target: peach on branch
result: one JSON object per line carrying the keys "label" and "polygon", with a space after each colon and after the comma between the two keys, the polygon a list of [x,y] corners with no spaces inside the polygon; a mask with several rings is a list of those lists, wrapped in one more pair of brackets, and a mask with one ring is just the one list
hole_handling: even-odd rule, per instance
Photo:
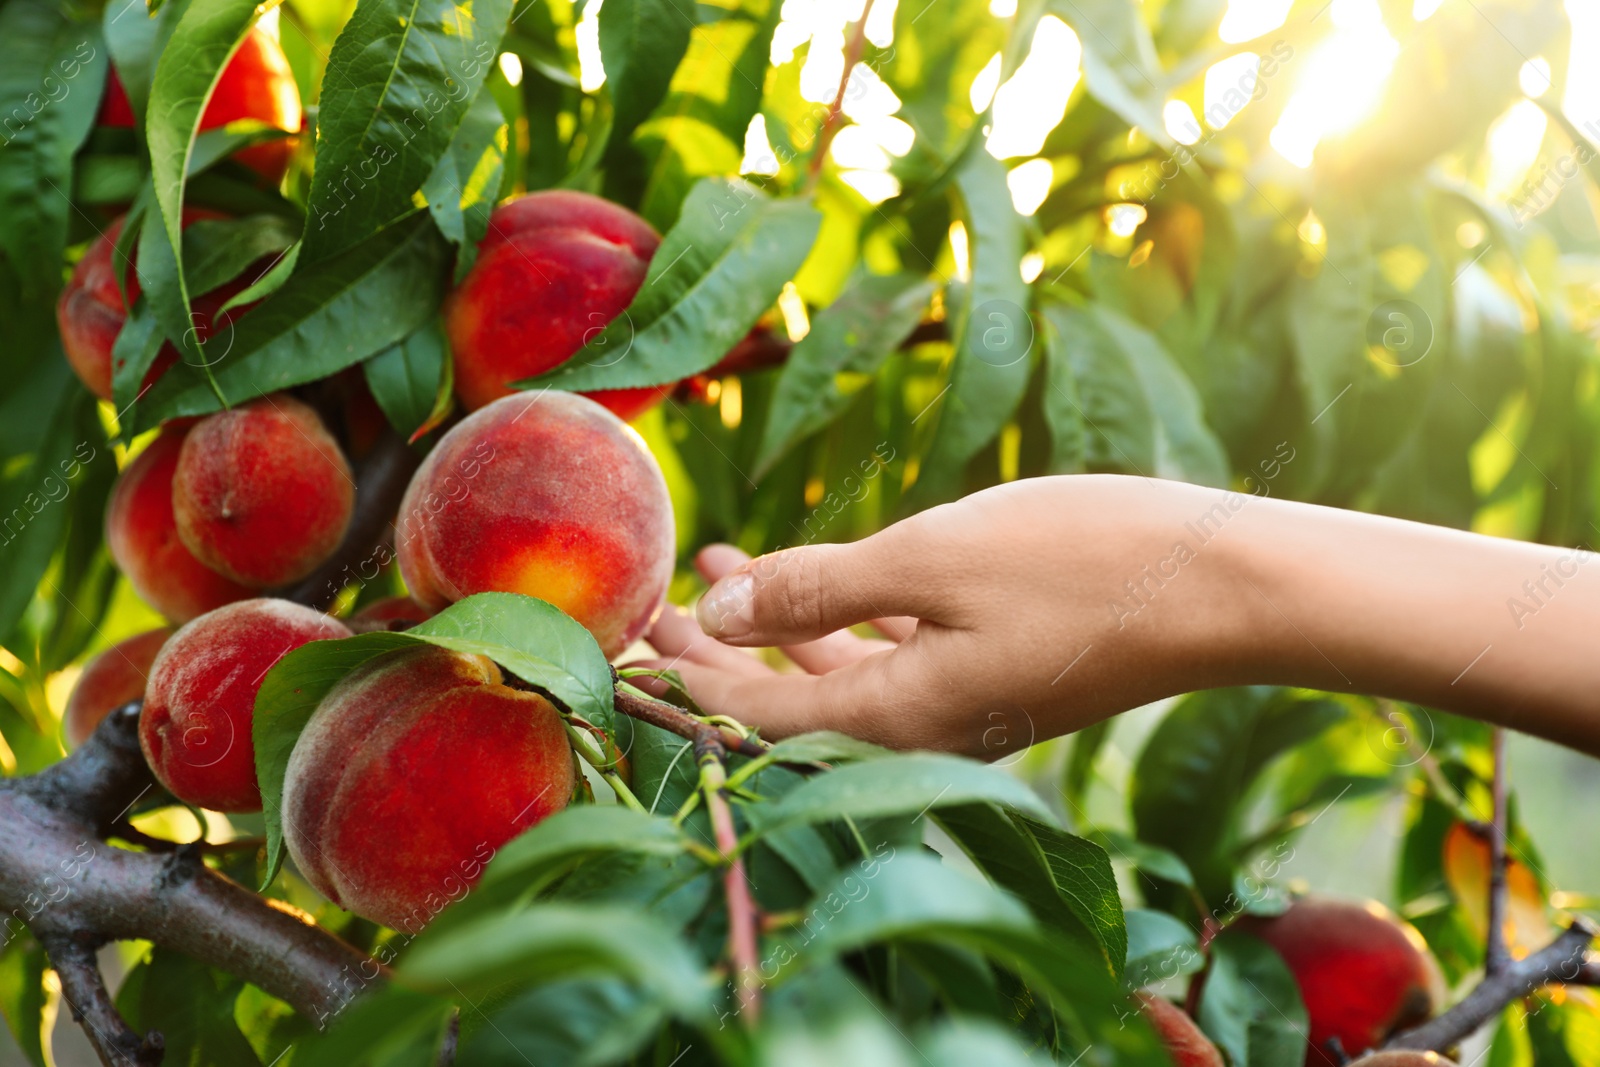
{"label": "peach on branch", "polygon": [[270,588],[306,577],[338,547],[350,522],[354,503],[354,480],[347,460],[312,408],[284,394],[273,394],[206,418],[190,431],[180,453],[173,482],[173,509],[180,538],[197,559],[232,580],[256,588]]}
{"label": "peach on branch", "polygon": [[1433,1014],[1436,971],[1420,934],[1381,905],[1310,896],[1295,901],[1282,915],[1268,918],[1248,916],[1233,927],[1265,940],[1282,957],[1295,978],[1309,1016],[1307,1067],[1336,1067],[1340,1061],[1328,1044],[1335,1038],[1345,1055],[1357,1055],[1380,1046],[1388,1036],[1426,1021]]}
{"label": "peach on branch", "polygon": [[675,550],[672,507],[661,471],[637,434],[599,404],[574,394],[547,391],[507,396],[474,413],[447,433],[419,468],[405,494],[397,524],[398,560],[412,597],[434,611],[468,595],[489,590],[520,593],[550,602],[587,627],[607,655],[615,655],[643,633],[659,610],[673,571]]}
{"label": "peach on branch", "polygon": [[1223,1058],[1217,1048],[1188,1014],[1166,999],[1141,991],[1134,996],[1146,1020],[1150,1023],[1176,1067],[1223,1067]]}
{"label": "peach on branch", "polygon": [[1454,1062],[1432,1051],[1394,1050],[1373,1053],[1352,1061],[1346,1067],[1458,1067]]}
{"label": "peach on branch", "polygon": [[[56,310],[63,351],[77,376],[92,393],[104,400],[112,400],[113,347],[127,317],[127,307],[141,296],[136,253],[125,270],[126,304],[117,283],[115,244],[126,219],[118,217],[80,259],[59,298]],[[248,304],[222,312],[223,304],[249,285],[249,273],[191,299],[193,338],[203,343],[218,335],[254,305]],[[141,384],[146,389],[180,358],[178,349],[169,342],[162,346]],[[183,227],[200,220],[224,217],[219,213],[197,208],[184,209]]]}
{"label": "peach on branch", "polygon": [[256,775],[252,730],[255,699],[265,675],[285,654],[309,642],[350,636],[350,631],[336,619],[285,600],[260,598],[227,605],[189,622],[171,637],[153,662],[139,724],[141,745],[154,775],[169,792],[186,803],[225,812],[261,811],[262,801]]}
{"label": "peach on branch", "polygon": [[[568,360],[628,306],[641,285],[660,238],[645,220],[615,203],[580,191],[552,190],[525,195],[495,209],[473,268],[445,301],[445,323],[453,355],[455,391],[469,411],[510,393],[509,383],[547,372]],[[667,386],[601,391],[590,395],[625,420],[633,418],[658,402],[672,387]]]}
{"label": "peach on branch", "polygon": [[502,844],[566,805],[576,781],[572,755],[559,714],[542,696],[504,686],[499,668],[486,658],[426,645],[387,652],[359,666],[328,692],[302,732],[287,765],[284,792],[285,841],[297,867],[313,886],[342,908],[406,933],[416,934],[448,903],[464,895]]}
{"label": "peach on branch", "polygon": [[113,645],[90,660],[83,669],[69,697],[63,717],[63,731],[70,745],[76,747],[85,741],[109,712],[131,701],[144,697],[149,672],[156,655],[173,632],[170,628],[162,628],[135,635]]}
{"label": "peach on branch", "polygon": [[123,469],[110,497],[105,521],[108,551],[137,594],[168,619],[181,623],[228,603],[252,597],[254,591],[211,570],[193,556],[179,538],[174,515],[172,483],[183,441],[193,423],[168,423],[154,440]]}
{"label": "peach on branch", "polygon": [[[241,120],[256,120],[277,129],[298,133],[302,122],[302,105],[298,89],[285,54],[277,41],[257,25],[248,32],[220,74],[198,125],[202,133]],[[252,146],[236,152],[234,158],[275,185],[283,178],[295,148],[292,137]],[[110,72],[105,97],[97,120],[100,125],[117,128],[133,128],[137,121],[121,80],[114,69]]]}

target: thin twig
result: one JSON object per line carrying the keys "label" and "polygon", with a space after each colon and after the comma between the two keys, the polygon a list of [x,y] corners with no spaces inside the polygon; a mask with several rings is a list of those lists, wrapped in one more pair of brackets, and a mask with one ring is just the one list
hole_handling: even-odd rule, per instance
{"label": "thin twig", "polygon": [[43,945],[60,982],[63,998],[101,1062],[108,1067],[155,1067],[161,1063],[165,1049],[163,1034],[154,1030],[141,1037],[120,1015],[101,975],[93,942],[64,937],[44,939]]}
{"label": "thin twig", "polygon": [[728,951],[734,970],[734,984],[741,1017],[747,1027],[755,1026],[760,1014],[760,978],[757,934],[759,919],[738,847],[738,837],[730,807],[722,791],[726,781],[725,750],[715,737],[708,735],[696,742],[696,753],[700,768],[700,790],[704,796],[718,851],[726,864],[724,883],[729,918]]}
{"label": "thin twig", "polygon": [[873,5],[873,0],[866,0],[861,15],[855,24],[846,49],[845,58],[838,89],[817,136],[812,156],[809,162],[805,193],[809,195],[815,188],[831,142],[841,124],[843,104],[853,72],[864,51],[866,27]]}
{"label": "thin twig", "polygon": [[1580,917],[1547,947],[1523,959],[1511,961],[1495,975],[1487,977],[1457,1004],[1431,1021],[1396,1036],[1385,1045],[1387,1049],[1431,1050],[1444,1053],[1498,1015],[1505,1006],[1543,986],[1554,984],[1590,984],[1596,968],[1585,959],[1596,932],[1595,926]]}
{"label": "thin twig", "polygon": [[673,705],[636,694],[619,687],[615,691],[614,702],[615,710],[629,717],[657,727],[698,744],[702,739],[714,737],[718,743],[728,750],[749,757],[759,757],[767,751],[765,746],[731,729],[702,722]]}
{"label": "thin twig", "polygon": [[1491,731],[1493,762],[1491,789],[1492,793],[1492,824],[1490,828],[1490,860],[1485,968],[1486,974],[1491,977],[1503,972],[1512,960],[1506,940],[1507,887],[1507,790],[1506,741],[1504,728],[1496,726]]}

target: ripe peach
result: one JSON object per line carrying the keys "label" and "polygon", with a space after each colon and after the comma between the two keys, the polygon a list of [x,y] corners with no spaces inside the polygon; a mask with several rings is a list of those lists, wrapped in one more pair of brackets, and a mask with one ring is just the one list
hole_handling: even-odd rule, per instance
{"label": "ripe peach", "polygon": [[548,601],[587,627],[608,656],[618,653],[642,633],[659,610],[674,567],[673,513],[662,473],[635,432],[599,404],[574,394],[546,391],[515,394],[496,401],[451,428],[425,460],[408,487],[397,522],[398,560],[412,597],[433,610],[469,595],[491,590],[521,593]]}
{"label": "ripe peach", "polygon": [[253,596],[253,591],[211,570],[192,555],[179,538],[174,517],[172,483],[181,447],[191,423],[168,423],[157,437],[122,471],[110,497],[106,518],[106,537],[110,554],[139,596],[168,618],[180,624],[228,603]]}
{"label": "ripe peach", "polygon": [[1425,1021],[1434,1011],[1435,971],[1419,934],[1377,902],[1360,903],[1312,896],[1295,901],[1285,913],[1271,918],[1247,917],[1234,927],[1266,940],[1282,957],[1295,977],[1308,1012],[1310,1028],[1307,1067],[1337,1067],[1338,1061],[1328,1048],[1329,1039],[1337,1038],[1345,1054],[1358,1055],[1381,1045],[1387,1036]]}
{"label": "ripe peach", "polygon": [[349,464],[313,409],[285,394],[273,394],[205,418],[189,432],[180,453],[173,482],[173,509],[180,539],[199,560],[232,580],[258,588],[274,587],[307,576],[337,548],[349,524],[354,504],[354,483]]}
{"label": "ripe peach", "polygon": [[82,745],[109,712],[144,695],[151,665],[161,647],[173,632],[170,628],[161,628],[133,636],[113,645],[90,660],[85,666],[68,700],[63,719],[64,735],[72,747]]}
{"label": "ripe peach", "polygon": [[[117,284],[114,263],[116,241],[125,220],[118,217],[80,259],[57,302],[57,319],[63,350],[75,373],[90,391],[103,400],[112,400],[112,347],[127,317],[127,308]],[[254,306],[253,302],[221,313],[222,305],[247,286],[254,275],[248,270],[238,278],[190,299],[194,334],[200,342],[209,341]],[[142,384],[147,390],[179,357],[178,349],[169,342],[161,347]],[[125,273],[128,301],[136,302],[141,293],[134,257]],[[218,213],[202,209],[185,209],[182,224],[186,227],[196,221],[224,217]]]}
{"label": "ripe peach", "polygon": [[[592,195],[569,190],[552,190],[525,195],[494,210],[474,267],[445,301],[445,323],[454,359],[454,388],[469,411],[509,394],[508,383],[543,373],[565,362],[627,307],[640,287],[660,239],[648,222],[621,206]],[[590,396],[623,419],[632,419],[659,401],[671,385],[595,392]]]}
{"label": "ripe peach", "polygon": [[[222,72],[201,117],[200,131],[212,130],[242,119],[254,119],[276,128],[297,133],[302,125],[302,107],[298,89],[284,52],[276,40],[256,26],[249,31]],[[285,173],[294,149],[294,139],[290,138],[242,149],[233,157],[276,186]],[[136,120],[121,80],[114,69],[110,72],[106,93],[97,121],[101,126],[134,128]]]}
{"label": "ripe peach", "polygon": [[427,620],[433,613],[408,596],[394,596],[377,600],[356,612],[352,618],[352,623],[360,623],[362,629],[390,629],[390,623],[416,624]]}
{"label": "ripe peach", "polygon": [[287,653],[311,641],[349,637],[351,632],[340,622],[317,611],[284,600],[261,598],[224,606],[187,623],[172,636],[153,662],[140,721],[140,740],[146,758],[156,777],[172,794],[187,803],[224,812],[261,811],[262,801],[256,777],[252,731],[255,698],[267,671]]}
{"label": "ripe peach", "polygon": [[1166,999],[1144,992],[1134,994],[1143,1014],[1161,1040],[1176,1067],[1223,1067],[1223,1059],[1219,1051],[1189,1015]]}
{"label": "ripe peach", "polygon": [[1373,1053],[1351,1062],[1347,1067],[1458,1067],[1454,1062],[1431,1051],[1397,1050]]}
{"label": "ripe peach", "polygon": [[386,652],[352,671],[325,696],[292,751],[285,778],[284,823],[288,850],[307,881],[339,906],[400,931],[417,934],[446,904],[464,895],[499,846],[566,805],[575,783],[572,755],[558,713],[542,696],[505,687],[498,667],[486,658],[428,645]]}

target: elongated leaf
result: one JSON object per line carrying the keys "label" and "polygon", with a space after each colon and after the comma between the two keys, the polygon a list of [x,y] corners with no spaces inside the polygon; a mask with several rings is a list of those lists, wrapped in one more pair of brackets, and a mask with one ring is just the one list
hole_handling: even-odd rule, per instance
{"label": "elongated leaf", "polygon": [[917,325],[934,291],[933,283],[910,272],[890,275],[861,275],[833,304],[812,318],[810,331],[790,352],[777,382],[756,465],[755,477],[759,477],[801,439],[822,429],[842,412],[851,399],[839,386],[841,376],[870,377]]}
{"label": "elongated leaf", "polygon": [[844,760],[859,761],[872,760],[893,755],[891,750],[842,734],[824,731],[799,735],[776,743],[766,755],[775,761],[825,761]]}
{"label": "elongated leaf", "polygon": [[[1045,373],[1042,411],[1050,435],[1051,447],[1048,470],[1055,474],[1079,473],[1085,468],[1089,446],[1088,427],[1074,371],[1073,356],[1055,321],[1056,310],[1047,306],[1043,317],[1047,327],[1044,332]],[[1088,731],[1082,731],[1074,745],[1074,761]],[[1137,409],[1144,422],[1149,420],[1147,405],[1139,405]]]}
{"label": "elongated leaf", "polygon": [[616,978],[579,978],[543,985],[515,996],[491,1011],[486,1024],[464,1035],[459,1062],[480,1067],[527,1067],[528,1063],[596,1067],[624,1062],[644,1045],[661,1025],[663,1011],[644,990]]}
{"label": "elongated leaf", "polygon": [[1135,989],[1193,973],[1201,968],[1205,961],[1194,932],[1180,920],[1166,913],[1147,909],[1128,909],[1125,915],[1128,944],[1127,958],[1124,970],[1124,982],[1128,988]]}
{"label": "elongated leaf", "polygon": [[1063,794],[1075,810],[1080,810],[1089,785],[1096,758],[1110,735],[1113,719],[1106,719],[1076,732],[1073,736],[1073,743],[1063,778]]}
{"label": "elongated leaf", "polygon": [[[445,279],[445,244],[425,212],[418,212],[338,257],[299,270],[268,299],[209,342],[206,357],[212,361],[216,383],[231,404],[327,376],[379,352],[415,331],[436,312]],[[222,405],[198,371],[180,363],[165,374],[138,405],[136,430],[174,417],[210,413]]]}
{"label": "elongated leaf", "polygon": [[97,25],[72,21],[61,6],[46,0],[15,0],[0,7],[0,39],[7,49],[0,69],[0,173],[0,248],[14,265],[25,297],[47,308],[60,287],[62,254],[67,240],[73,183],[72,158],[89,134],[100,99],[107,67],[105,46]]}
{"label": "elongated leaf", "polygon": [[696,186],[685,203],[682,216],[657,249],[641,289],[631,305],[564,365],[541,376],[516,383],[521,388],[553,387],[574,392],[673,383],[712,366],[743,336],[772,303],[807,256],[819,227],[819,214],[802,200],[774,200],[743,180],[707,179]]}
{"label": "elongated leaf", "polygon": [[1162,107],[1165,101],[1159,62],[1140,6],[1127,0],[1051,0],[1050,8],[1077,32],[1083,47],[1083,71],[1087,88],[1102,104],[1153,141],[1169,149],[1175,146],[1163,122]]}
{"label": "elongated leaf", "polygon": [[484,886],[504,880],[535,887],[587,855],[610,851],[632,851],[672,857],[683,851],[687,840],[680,829],[667,819],[650,817],[621,806],[585,805],[566,809],[551,816],[500,849],[482,877]]}
{"label": "elongated leaf", "polygon": [[508,144],[505,119],[492,93],[480,88],[451,143],[421,187],[437,227],[457,248],[455,279],[459,283],[475,262],[477,246],[486,232],[490,215],[499,196]]}
{"label": "elongated leaf", "polygon": [[1118,469],[1218,486],[1226,484],[1228,466],[1221,444],[1205,424],[1196,391],[1152,334],[1104,305],[1092,304],[1079,308],[1050,307],[1046,312],[1070,359],[1077,379],[1078,407],[1086,433],[1086,464],[1092,469]]}
{"label": "elongated leaf", "polygon": [[337,1012],[327,1032],[297,1043],[294,1061],[304,1067],[429,1067],[438,1062],[438,1051],[454,1006],[446,996],[435,996],[391,983],[367,992]]}
{"label": "elongated leaf", "polygon": [[325,83],[340,89],[324,95],[319,112],[316,169],[309,196],[303,263],[313,265],[354,247],[410,213],[414,198],[452,142],[495,59],[510,16],[512,0],[478,0],[467,6],[448,0],[362,0],[329,53]]}
{"label": "elongated leaf", "polygon": [[[182,206],[194,140],[205,107],[226,63],[255,19],[257,5],[251,0],[191,0],[169,39],[154,72],[146,128],[156,200],[163,229],[177,265],[179,314],[187,329],[190,295],[182,278]],[[145,270],[145,249],[142,242],[140,269]],[[157,316],[165,322],[167,314],[157,305]]]}
{"label": "elongated leaf", "polygon": [[1230,1063],[1243,1067],[1301,1067],[1305,1060],[1309,1020],[1294,977],[1280,956],[1267,944],[1249,935],[1231,934],[1216,939],[1211,945],[1212,965],[1208,973],[1198,1015],[1200,1026],[1228,1055]]}
{"label": "elongated leaf", "polygon": [[709,985],[693,952],[660,921],[630,909],[541,903],[516,912],[491,915],[471,925],[434,936],[425,931],[398,970],[407,983],[427,991],[470,996],[493,989],[504,982],[544,983],[575,976],[616,976],[645,987],[655,999],[683,1018],[702,1019],[707,1015]]}
{"label": "elongated leaf", "polygon": [[977,802],[992,803],[1048,821],[1051,817],[1042,802],[1026,785],[1003,771],[955,756],[917,753],[852,764],[808,780],[775,803],[754,808],[750,813],[751,824],[757,834],[790,825],[828,821],[848,816],[858,819],[905,814],[921,814],[933,809]]}
{"label": "elongated leaf", "polygon": [[681,6],[677,0],[615,0],[610,7],[602,7],[599,17],[599,48],[614,111],[610,137],[615,144],[625,143],[634,131],[665,97],[674,73],[687,50],[694,25],[693,9]]}
{"label": "elongated leaf", "polygon": [[409,438],[448,412],[451,399],[449,386],[451,378],[449,352],[440,321],[436,318],[426,322],[417,332],[363,363],[364,376],[375,399],[396,431]]}
{"label": "elongated leaf", "polygon": [[990,804],[978,804],[940,810],[937,819],[981,870],[1002,887],[1017,895],[1053,934],[1100,958],[1107,975],[1118,976],[1127,953],[1127,938],[1115,881],[1106,852],[1094,844],[1020,815],[1010,817]]}
{"label": "elongated leaf", "polygon": [[958,495],[966,465],[983,447],[995,439],[1022,399],[1031,371],[1034,328],[1028,309],[1031,298],[1016,268],[1025,248],[1022,219],[1016,214],[1007,191],[1005,168],[985,152],[975,151],[955,177],[964,207],[971,261],[971,281],[961,294],[960,315],[951,331],[955,352],[935,431],[911,495],[919,508]]}
{"label": "elongated leaf", "polygon": [[50,1037],[44,1023],[49,1000],[44,987],[44,975],[49,963],[43,950],[31,937],[16,937],[0,953],[0,1008],[16,1045],[34,1067],[46,1067],[54,1060],[49,1051]]}
{"label": "elongated leaf", "polygon": [[142,120],[146,113],[156,58],[189,0],[177,0],[162,4],[156,15],[152,16],[144,0],[110,0],[105,6],[102,22],[103,35],[108,46],[111,62],[122,84],[139,129],[143,128]]}
{"label": "elongated leaf", "polygon": [[255,215],[237,219],[208,219],[194,222],[183,233],[185,267],[191,294],[200,295],[234,279],[256,261],[284,253],[298,238],[298,228],[278,215]]}

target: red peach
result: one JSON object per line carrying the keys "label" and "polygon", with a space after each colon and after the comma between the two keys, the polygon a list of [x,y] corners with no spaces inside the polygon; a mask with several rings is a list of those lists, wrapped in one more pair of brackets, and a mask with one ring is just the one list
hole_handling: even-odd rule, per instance
{"label": "red peach", "polygon": [[225,606],[191,621],[174,634],[153,662],[140,721],[140,745],[155,776],[174,796],[189,804],[226,812],[261,811],[262,801],[256,777],[252,730],[255,699],[265,675],[285,654],[309,642],[350,636],[350,631],[336,619],[285,600],[259,598]]}
{"label": "red peach", "polygon": [[434,614],[408,596],[392,596],[375,601],[355,613],[351,623],[359,623],[370,629],[389,629],[389,623],[404,623],[415,624],[425,621]]}
{"label": "red peach", "polygon": [[83,744],[109,712],[144,695],[151,666],[160,649],[173,632],[171,628],[161,628],[133,636],[113,645],[90,660],[84,667],[68,700],[63,718],[63,731],[68,742],[73,748]]}
{"label": "red peach", "polygon": [[412,597],[435,611],[465,596],[484,591],[516,592],[548,601],[587,627],[608,656],[617,654],[641,634],[659,611],[675,562],[672,507],[661,471],[637,434],[602,406],[576,394],[546,391],[515,394],[496,401],[451,428],[425,460],[409,485],[397,523],[398,561]]}
{"label": "red peach", "polygon": [[[645,220],[617,204],[589,194],[568,190],[552,190],[525,195],[495,209],[472,270],[445,301],[445,322],[454,360],[454,383],[457,394],[470,411],[510,393],[508,383],[543,373],[564,363],[627,307],[642,284],[660,237]],[[666,386],[600,391],[588,395],[624,419],[632,419],[658,402],[672,387]]]}
{"label": "red peach", "polygon": [[168,619],[183,623],[223,605],[253,596],[253,591],[209,569],[189,552],[179,538],[173,512],[172,482],[182,444],[191,423],[168,423],[154,440],[122,471],[110,497],[106,518],[106,536],[109,552],[137,594]]}
{"label": "red peach", "polygon": [[[77,376],[97,397],[112,400],[112,349],[127,317],[127,306],[117,285],[114,263],[116,241],[125,220],[118,217],[75,265],[71,278],[57,301],[57,320],[64,353]],[[251,271],[191,300],[194,338],[205,343],[255,305],[251,303],[222,312],[222,306],[251,282]],[[179,357],[178,349],[168,341],[158,352],[141,386],[147,390]],[[136,254],[125,273],[128,301],[135,302],[142,292],[135,268]],[[214,211],[185,208],[182,225],[186,227],[197,221],[225,217]]]}
{"label": "red peach", "polygon": [[572,756],[559,715],[542,696],[505,687],[498,667],[486,658],[428,645],[386,652],[352,671],[325,696],[295,745],[287,767],[284,796],[285,839],[291,856],[308,881],[337,905],[385,925],[414,935],[447,904],[465,894],[499,846],[567,804],[575,782]]}
{"label": "red peach", "polygon": [[1434,1012],[1435,969],[1419,933],[1377,902],[1362,903],[1312,896],[1298,899],[1281,915],[1268,918],[1248,916],[1232,927],[1263,939],[1279,953],[1295,977],[1309,1016],[1307,1067],[1338,1066],[1327,1042],[1336,1038],[1346,1055],[1358,1055],[1381,1045],[1387,1036],[1425,1021]]}
{"label": "red peach", "polygon": [[334,552],[348,527],[354,504],[354,483],[349,464],[313,409],[285,394],[273,394],[203,419],[185,438],[173,482],[173,508],[179,535],[186,547],[204,564],[240,583],[258,588],[270,588],[305,577]]}
{"label": "red peach", "polygon": [[1432,1051],[1395,1050],[1373,1053],[1350,1062],[1346,1067],[1459,1067],[1454,1062]]}
{"label": "red peach", "polygon": [[1166,999],[1141,991],[1134,995],[1145,1017],[1161,1040],[1175,1067],[1223,1067],[1223,1059],[1219,1051],[1189,1015]]}
{"label": "red peach", "polygon": [[[298,133],[302,123],[302,108],[299,92],[285,54],[276,40],[258,27],[251,28],[225,66],[202,115],[199,128],[205,132],[242,119],[255,119],[277,129]],[[233,157],[275,185],[283,178],[294,150],[293,137],[241,149]],[[114,68],[110,73],[106,93],[98,119],[100,126],[133,128],[136,120],[123,85]]]}

